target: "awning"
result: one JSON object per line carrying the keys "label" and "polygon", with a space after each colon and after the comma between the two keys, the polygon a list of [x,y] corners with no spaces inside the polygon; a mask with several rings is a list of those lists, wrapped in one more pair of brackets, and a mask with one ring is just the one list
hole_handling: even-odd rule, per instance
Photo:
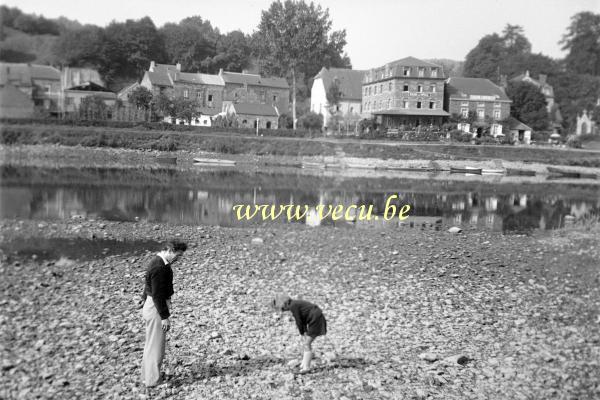
{"label": "awning", "polygon": [[443,117],[450,116],[449,112],[439,109],[391,109],[387,110],[379,110],[372,112],[372,114],[379,115],[391,115],[414,116],[433,116]]}

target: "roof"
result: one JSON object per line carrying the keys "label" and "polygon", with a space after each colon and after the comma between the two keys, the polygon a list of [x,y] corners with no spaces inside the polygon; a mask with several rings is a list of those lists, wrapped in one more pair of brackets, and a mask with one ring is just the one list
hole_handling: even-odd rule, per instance
{"label": "roof", "polygon": [[532,131],[532,128],[528,126],[522,122],[513,117],[509,117],[509,129],[512,130],[527,130]]}
{"label": "roof", "polygon": [[546,82],[543,85],[541,81],[540,81],[533,78],[529,75],[529,71],[526,71],[526,73],[518,75],[510,80],[510,81],[515,82],[528,82],[541,89],[543,87],[542,86],[550,92],[548,94],[544,93],[545,96],[553,97],[554,95],[554,91],[552,86]]}
{"label": "roof", "polygon": [[0,63],[0,85],[9,82],[17,83],[20,85],[32,85],[32,81],[36,79],[51,80],[60,81],[61,78],[59,70],[51,66],[33,64],[15,63]]}
{"label": "roof", "polygon": [[199,74],[201,82],[207,85],[216,85],[223,86],[226,84],[225,83],[222,77],[218,75],[204,74]]}
{"label": "roof", "polygon": [[381,115],[403,115],[426,116],[449,116],[449,113],[441,109],[392,109],[388,110],[380,110],[372,112],[372,114]]}
{"label": "roof", "polygon": [[60,80],[60,71],[52,66],[38,65],[33,64],[29,66],[32,79],[58,80]]}
{"label": "roof", "polygon": [[446,91],[447,95],[452,98],[453,97],[463,98],[466,96],[494,96],[496,101],[497,100],[511,101],[510,100],[502,88],[496,85],[489,80],[484,78],[474,78],[452,77],[447,80]]}
{"label": "roof", "polygon": [[6,84],[0,88],[0,107],[7,108],[5,107],[16,108],[33,108],[34,103],[29,96],[21,91],[11,84]]}
{"label": "roof", "polygon": [[244,103],[235,103],[231,105],[233,106],[237,114],[255,115],[260,116],[278,116],[277,110],[271,105],[264,104]]}
{"label": "roof", "polygon": [[390,62],[388,65],[400,66],[413,67],[436,67],[441,69],[443,66],[426,61],[421,60],[411,56],[405,58]]}
{"label": "roof", "polygon": [[62,72],[62,81],[63,87],[69,87],[78,85],[85,82],[93,82],[99,85],[103,86],[104,82],[100,76],[99,72],[97,70],[89,68],[79,68],[65,67]]}
{"label": "roof", "polygon": [[146,71],[145,73],[148,77],[152,85],[163,86],[173,86],[173,84],[167,73],[156,72]]}
{"label": "roof", "polygon": [[276,88],[289,89],[289,86],[286,80],[287,79],[275,77],[265,78],[259,75],[255,74],[240,73],[223,71],[219,74],[222,78],[225,84],[229,83],[236,84],[244,84],[258,86],[272,87]]}
{"label": "roof", "polygon": [[106,88],[93,82],[85,82],[81,84],[69,88],[65,90],[79,91],[100,92],[111,93],[115,94],[113,92]]}
{"label": "roof", "polygon": [[130,92],[140,86],[140,83],[136,82],[133,83],[121,89],[118,93],[119,96],[121,96]]}
{"label": "roof", "polygon": [[202,107],[198,107],[197,110],[203,115],[215,116],[215,115],[219,114],[219,110],[221,110],[216,108]]}
{"label": "roof", "polygon": [[326,69],[324,66],[319,73],[315,76],[315,80],[321,78],[323,82],[326,91],[330,88],[333,82],[337,81],[343,99],[351,99],[362,100],[362,82],[366,71],[361,70],[357,70],[337,68],[332,68]]}

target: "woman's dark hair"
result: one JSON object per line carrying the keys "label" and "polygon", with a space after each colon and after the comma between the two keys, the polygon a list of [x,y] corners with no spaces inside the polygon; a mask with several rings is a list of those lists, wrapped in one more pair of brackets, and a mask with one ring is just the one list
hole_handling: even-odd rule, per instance
{"label": "woman's dark hair", "polygon": [[187,245],[185,242],[178,240],[172,240],[167,243],[166,248],[167,250],[171,250],[175,252],[185,252],[187,249]]}

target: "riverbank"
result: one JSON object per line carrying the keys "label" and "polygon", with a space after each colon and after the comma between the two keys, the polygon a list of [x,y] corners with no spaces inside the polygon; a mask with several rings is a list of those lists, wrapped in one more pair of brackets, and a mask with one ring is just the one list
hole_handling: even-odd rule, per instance
{"label": "riverbank", "polygon": [[[221,228],[74,219],[63,221],[1,220],[2,243],[14,240],[35,242],[35,238],[162,241],[173,236],[188,240],[192,246],[176,269],[173,324],[165,365],[173,378],[151,398],[193,399],[302,398],[327,399],[458,399],[597,398],[600,394],[599,378],[600,330],[600,276],[596,267],[600,254],[600,232],[597,224],[567,229],[542,236],[505,236],[492,232],[466,231],[456,236],[445,231],[410,229],[363,230],[322,227],[316,229],[298,225]],[[138,378],[144,335],[142,319],[135,307],[142,284],[144,268],[153,253],[140,251],[82,261],[17,259],[8,254],[2,255],[1,303],[3,307],[2,380],[0,395],[5,398],[106,398],[139,399]],[[266,305],[271,295],[282,289],[320,304],[328,318],[329,340],[317,339],[314,373],[295,376],[287,363],[299,357],[296,328],[292,321],[274,322]]]}
{"label": "riverbank", "polygon": [[473,145],[436,142],[416,143],[407,142],[349,139],[273,137],[259,137],[226,132],[190,132],[146,131],[132,128],[84,127],[32,125],[4,125],[2,129],[2,145],[47,145],[58,144],[66,146],[80,146],[88,148],[116,148],[120,149],[165,151],[171,153],[189,152],[196,153],[207,152],[225,155],[243,155],[251,157],[273,156],[277,158],[312,157],[332,157],[367,158],[385,160],[407,160],[448,161],[463,160],[482,162],[496,159],[512,162],[539,163],[600,168],[600,152],[596,151],[528,146]]}

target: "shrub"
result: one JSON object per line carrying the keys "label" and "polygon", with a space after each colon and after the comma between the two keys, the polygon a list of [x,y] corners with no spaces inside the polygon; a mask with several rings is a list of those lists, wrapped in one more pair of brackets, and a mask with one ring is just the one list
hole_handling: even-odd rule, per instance
{"label": "shrub", "polygon": [[582,148],[582,141],[580,137],[575,135],[571,135],[567,138],[566,145],[573,148]]}

